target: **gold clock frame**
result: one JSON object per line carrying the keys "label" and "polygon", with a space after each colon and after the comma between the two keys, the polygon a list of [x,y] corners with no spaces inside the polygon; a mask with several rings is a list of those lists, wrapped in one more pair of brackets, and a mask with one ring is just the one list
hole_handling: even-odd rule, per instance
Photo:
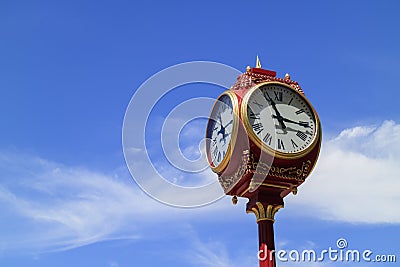
{"label": "gold clock frame", "polygon": [[230,159],[232,155],[233,149],[236,142],[238,132],[239,124],[239,103],[237,95],[231,91],[226,91],[219,95],[212,108],[209,117],[207,124],[206,131],[206,139],[209,125],[211,120],[214,109],[219,100],[222,96],[227,95],[231,100],[233,112],[233,121],[231,138],[229,143],[227,152],[219,165],[215,166],[211,160],[210,162],[209,153],[209,147],[206,140],[206,155],[207,161],[211,169],[216,173],[218,173],[225,169],[228,164]]}
{"label": "gold clock frame", "polygon": [[[241,106],[241,119],[243,123],[245,130],[251,141],[257,145],[263,151],[269,154],[278,158],[285,159],[295,159],[300,158],[306,155],[313,150],[313,149],[318,142],[318,140],[321,134],[321,127],[319,118],[314,108],[305,96],[292,87],[284,83],[274,81],[270,82],[264,82],[256,85],[249,90],[245,95],[242,101]],[[294,153],[286,153],[275,150],[269,147],[262,142],[254,132],[249,121],[247,109],[249,100],[252,94],[258,89],[266,85],[275,85],[282,86],[296,93],[299,97],[303,99],[305,103],[309,106],[313,114],[315,121],[315,133],[312,141],[306,148],[301,151]]]}

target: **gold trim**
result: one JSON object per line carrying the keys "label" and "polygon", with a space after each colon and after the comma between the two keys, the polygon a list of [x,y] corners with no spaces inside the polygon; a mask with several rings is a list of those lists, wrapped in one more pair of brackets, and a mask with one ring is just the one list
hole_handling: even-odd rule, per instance
{"label": "gold trim", "polygon": [[[261,219],[261,216],[265,217],[265,210],[263,206],[260,202],[256,202],[256,203],[259,213]],[[269,209],[269,206],[268,207]]]}
{"label": "gold trim", "polygon": [[247,213],[250,213],[251,212],[255,214],[257,223],[264,220],[269,220],[273,222],[275,221],[274,217],[277,212],[279,209],[285,207],[282,205],[266,205],[266,210],[261,202],[256,202],[256,207],[254,207],[250,210],[247,211]]}
{"label": "gold trim", "polygon": [[293,195],[297,195],[298,191],[298,189],[295,185],[292,190]]}
{"label": "gold trim", "polygon": [[237,196],[233,196],[232,199],[233,206],[234,204],[235,206],[238,202]]}
{"label": "gold trim", "polygon": [[[246,131],[251,140],[260,148],[265,152],[269,154],[278,158],[285,159],[292,159],[299,158],[309,153],[315,146],[318,142],[319,137],[321,134],[320,132],[321,130],[319,118],[314,108],[304,95],[300,93],[292,87],[284,83],[278,82],[262,82],[264,83],[257,84],[246,93],[242,101],[240,113],[241,113],[241,118]],[[315,134],[311,143],[304,150],[294,153],[286,153],[274,150],[263,143],[254,132],[249,122],[247,110],[248,102],[252,94],[258,89],[267,85],[275,85],[282,86],[292,91],[305,101],[305,102],[310,108],[313,114],[315,121]]]}
{"label": "gold trim", "polygon": [[[281,189],[290,189],[290,187],[288,184],[287,186],[283,185],[278,185],[267,183],[263,183],[259,186],[264,186],[269,187]],[[250,181],[250,184],[248,188],[244,191],[242,192],[244,193],[241,193],[240,197],[242,197],[252,188],[252,184]]]}
{"label": "gold trim", "polygon": [[218,179],[225,193],[228,193],[247,172],[247,167],[249,159],[249,154],[251,153],[247,150],[244,150],[242,156],[242,161],[240,165],[234,174],[229,176],[225,176],[219,175]]}
{"label": "gold trim", "polygon": [[210,119],[213,112],[216,104],[218,103],[220,98],[225,95],[229,96],[231,100],[233,111],[233,122],[232,133],[227,152],[225,156],[219,165],[215,166],[214,167],[211,159],[210,161],[209,154],[209,148],[207,145],[208,142],[206,142],[206,146],[207,160],[209,165],[214,172],[217,173],[221,172],[227,165],[232,155],[234,144],[235,146],[238,131],[239,123],[239,108],[238,101],[237,97],[235,93],[231,91],[225,91],[225,92],[218,96],[217,100],[214,104],[212,109],[211,110],[206,129],[206,139],[207,137],[207,133],[210,122]]}
{"label": "gold trim", "polygon": [[[247,164],[245,167],[245,172],[239,174],[241,175],[251,173],[259,175],[271,176],[284,179],[294,179],[298,181],[304,182],[305,180],[311,172],[312,167],[316,165],[310,160],[303,161],[299,166],[293,166],[281,167],[274,165],[269,165],[260,161],[256,162],[254,159],[254,154],[250,152],[247,158],[242,160],[242,165]],[[250,183],[251,188],[252,183]]]}
{"label": "gold trim", "polygon": [[261,185],[269,187],[273,187],[283,189],[289,189],[290,187],[291,186],[277,185],[266,183],[262,183]]}
{"label": "gold trim", "polygon": [[311,160],[306,160],[308,161],[302,162],[301,168],[297,168],[296,166],[287,167],[287,168],[283,167],[271,166],[269,173],[272,176],[287,179],[294,179],[302,181],[306,181],[305,180],[311,172],[310,167],[310,166],[314,167],[315,165],[316,164],[312,164]]}
{"label": "gold trim", "polygon": [[[321,128],[319,137],[320,139],[320,144],[317,150],[315,160],[311,167],[311,169],[310,167],[308,173],[307,177],[311,174],[317,164],[317,162],[319,158],[320,153],[322,144],[322,127],[320,121],[321,120],[317,120],[319,121],[319,128],[320,130]],[[318,143],[318,142],[319,141],[315,142]]]}

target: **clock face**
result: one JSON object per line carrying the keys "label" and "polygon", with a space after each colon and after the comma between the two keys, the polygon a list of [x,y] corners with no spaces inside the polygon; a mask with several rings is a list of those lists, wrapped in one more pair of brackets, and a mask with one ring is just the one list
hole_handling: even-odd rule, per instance
{"label": "clock face", "polygon": [[292,157],[299,156],[310,149],[316,139],[318,123],[316,113],[305,97],[287,85],[279,83],[264,83],[250,90],[246,95],[243,101],[242,108],[243,120],[250,137],[254,142],[265,150],[272,152],[277,156],[286,157]]}
{"label": "clock face", "polygon": [[214,105],[208,122],[206,136],[206,141],[207,159],[212,169],[217,172],[223,169],[226,165],[231,155],[231,144],[236,135],[238,119],[234,110],[237,109],[237,99],[233,92],[226,92],[220,96]]}

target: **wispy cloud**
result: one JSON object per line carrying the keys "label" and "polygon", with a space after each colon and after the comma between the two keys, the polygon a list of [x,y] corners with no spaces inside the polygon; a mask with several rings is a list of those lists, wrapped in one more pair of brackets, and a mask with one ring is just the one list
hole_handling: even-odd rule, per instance
{"label": "wispy cloud", "polygon": [[204,214],[208,214],[230,206],[223,203],[219,203],[200,209],[192,210],[173,208],[162,204],[152,199],[138,188],[127,172],[118,171],[111,175],[76,167],[67,166],[46,160],[38,157],[14,153],[4,153],[0,154],[0,170],[2,174],[0,182],[0,212],[2,216],[0,220],[1,251],[19,251],[38,252],[60,250],[65,250],[107,240],[120,239],[130,239],[137,240],[142,238],[142,233],[155,221],[154,217],[162,216],[164,221],[174,221],[188,219]]}
{"label": "wispy cloud", "polygon": [[119,264],[117,262],[113,261],[112,261],[110,262],[109,263],[109,267],[119,267]]}
{"label": "wispy cloud", "polygon": [[[127,173],[121,172],[106,174],[82,168],[67,166],[37,157],[15,153],[4,153],[0,154],[0,211],[1,215],[0,224],[0,252],[13,250],[35,251],[64,250],[106,240],[117,239],[141,239],[145,233],[152,233],[145,227],[154,222],[154,216],[162,216],[163,220],[177,222],[197,220],[203,215],[207,216],[207,220],[226,220],[228,216],[239,216],[238,209],[231,209],[230,199],[226,198],[209,206],[193,210],[173,208],[161,204],[151,199],[137,187]],[[295,214],[299,209],[303,215],[344,222],[379,223],[400,223],[400,218],[397,205],[400,201],[398,172],[400,174],[400,126],[392,121],[387,121],[378,126],[358,127],[345,130],[333,138],[324,142],[320,159],[316,168],[309,181],[302,186],[297,196],[286,199],[286,209],[291,209]],[[221,243],[211,241],[203,243],[199,241],[195,246],[194,256],[206,266],[234,266],[235,262],[230,262],[231,257]],[[211,216],[224,210],[224,216]],[[244,204],[245,200],[241,200],[240,204]]]}
{"label": "wispy cloud", "polygon": [[[191,236],[192,244],[191,250],[189,250],[187,254],[191,257],[187,257],[188,264],[192,266],[222,267],[258,266],[257,251],[251,250],[238,249],[240,242],[235,243],[235,248],[231,251],[227,249],[226,242],[223,242],[215,240],[207,242],[201,240],[195,236]],[[286,261],[280,261],[277,257],[276,260],[278,266],[293,267],[324,267],[333,266],[332,262],[297,262],[290,260],[285,256]],[[305,249],[311,249],[308,247],[310,243],[308,241]],[[234,245],[231,242],[230,245]],[[316,244],[310,244],[314,246]]]}
{"label": "wispy cloud", "polygon": [[238,243],[233,244],[229,242],[230,246],[235,245],[235,249],[232,251],[228,250],[227,247],[226,241],[215,240],[211,240],[205,241],[198,237],[195,232],[192,231],[185,237],[191,240],[188,241],[191,245],[185,252],[185,259],[190,266],[220,267],[228,267],[251,266],[256,266],[258,262],[256,255],[256,251],[245,251],[242,249],[237,250],[237,247],[241,245]]}
{"label": "wispy cloud", "polygon": [[392,121],[386,121],[378,126],[360,126],[343,130],[339,135],[323,143],[320,159],[314,172],[306,183],[301,187],[298,196],[288,196],[286,208],[293,207],[293,213],[300,209],[298,206],[302,206],[302,213],[306,212],[308,216],[313,216],[322,219],[356,223],[400,223],[400,214],[397,209],[400,201],[400,195],[398,189],[400,185],[399,175],[400,171],[400,125]]}
{"label": "wispy cloud", "polygon": [[[33,157],[12,155],[14,165],[6,165],[7,156],[3,153],[2,170],[3,174],[0,189],[0,207],[3,217],[2,225],[9,224],[14,225],[11,233],[7,227],[2,227],[0,231],[6,248],[11,249],[17,248],[48,249],[54,250],[71,248],[95,242],[100,240],[118,238],[122,228],[127,226],[126,220],[131,220],[136,217],[140,218],[140,214],[146,212],[139,204],[143,198],[142,193],[132,190],[132,184],[116,178],[79,168],[72,168]],[[129,238],[139,238],[138,234],[132,234]],[[127,233],[123,233],[123,237],[128,238]]]}

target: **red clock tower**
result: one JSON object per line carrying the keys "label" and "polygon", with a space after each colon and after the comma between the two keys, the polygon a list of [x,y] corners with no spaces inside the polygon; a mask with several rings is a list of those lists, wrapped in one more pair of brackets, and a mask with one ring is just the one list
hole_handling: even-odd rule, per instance
{"label": "red clock tower", "polygon": [[308,177],[316,163],[319,154],[321,143],[321,125],[317,114],[298,83],[290,78],[289,73],[283,78],[276,77],[276,72],[262,69],[257,56],[256,68],[247,67],[246,72],[239,76],[236,83],[219,97],[211,113],[207,128],[206,145],[208,161],[212,170],[218,174],[219,181],[225,193],[233,197],[232,201],[235,205],[238,197],[248,198],[246,212],[255,214],[258,226],[260,266],[276,266],[274,253],[275,247],[273,226],[275,213],[284,206],[283,198],[290,193],[296,194],[298,188]]}

